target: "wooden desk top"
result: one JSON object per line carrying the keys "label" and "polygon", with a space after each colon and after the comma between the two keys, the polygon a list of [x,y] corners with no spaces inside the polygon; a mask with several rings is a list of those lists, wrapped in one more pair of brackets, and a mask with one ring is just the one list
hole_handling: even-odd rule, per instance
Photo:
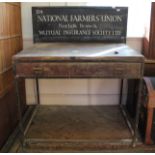
{"label": "wooden desk top", "polygon": [[43,44],[36,44],[32,47],[24,50],[19,53],[13,57],[13,61],[17,62],[38,61],[89,61],[116,61],[131,62],[129,61],[136,62],[143,62],[144,58],[141,54],[125,45],[126,44],[113,44],[93,43],[50,43],[46,44],[42,43]]}
{"label": "wooden desk top", "polygon": [[155,64],[155,60],[151,59],[153,60],[145,58],[145,64]]}

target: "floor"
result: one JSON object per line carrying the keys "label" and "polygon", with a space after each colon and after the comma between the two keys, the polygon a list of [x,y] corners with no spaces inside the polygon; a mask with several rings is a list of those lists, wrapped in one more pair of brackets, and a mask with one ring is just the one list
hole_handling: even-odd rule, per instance
{"label": "floor", "polygon": [[118,106],[39,106],[36,110],[30,126],[29,127],[26,133],[26,136],[24,148],[19,145],[19,139],[18,137],[10,152],[155,152],[155,146],[145,146],[139,138],[136,148],[131,147],[132,138],[131,134]]}

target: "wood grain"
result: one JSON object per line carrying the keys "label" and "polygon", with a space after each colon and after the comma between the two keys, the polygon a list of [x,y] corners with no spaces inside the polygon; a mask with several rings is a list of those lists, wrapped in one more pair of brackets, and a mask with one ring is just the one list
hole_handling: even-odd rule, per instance
{"label": "wood grain", "polygon": [[0,89],[1,87],[0,91],[0,95],[1,97],[5,95],[13,84],[13,76],[12,69],[9,70],[2,74],[0,74]]}
{"label": "wood grain", "polygon": [[[12,56],[22,50],[22,43],[21,20],[21,10],[20,3],[0,3],[0,45],[0,75],[1,79],[0,83],[0,97],[3,97],[1,96],[3,93],[3,95],[7,92],[6,86],[7,88],[9,83],[9,85],[13,84],[11,80],[7,81],[9,78],[9,76],[12,77],[11,73],[8,74],[8,72],[12,67]],[[7,82],[5,82],[4,77],[5,77]]]}
{"label": "wood grain", "polygon": [[151,59],[155,59],[155,45],[154,47],[155,39],[155,2],[152,2],[151,14],[151,18],[150,31],[149,47],[150,48],[149,55],[150,60]]}
{"label": "wood grain", "polygon": [[147,112],[146,115],[145,134],[145,143],[148,144],[152,144],[152,136],[151,134],[153,131],[152,132],[153,128],[153,116],[155,105],[155,91],[152,83],[151,78],[145,77],[144,80],[144,85],[146,86],[146,90],[147,94],[143,94],[146,95],[143,97],[145,97],[144,99],[145,103],[143,103],[143,106],[145,106]]}
{"label": "wood grain", "polygon": [[143,45],[143,52],[146,58],[152,60],[154,60],[155,58],[155,45],[154,47],[155,39],[155,2],[152,2],[151,11],[150,26],[149,30],[150,29],[149,33],[150,32],[149,36],[149,40],[146,38],[144,38]]}
{"label": "wood grain", "polygon": [[44,61],[48,61],[52,62],[59,61],[65,61],[69,62],[69,61],[73,62],[80,61],[89,61],[87,62],[96,61],[111,61],[120,62],[118,61],[125,62],[142,62],[144,61],[144,57],[138,52],[128,47],[127,45],[123,44],[113,44],[93,43],[49,43],[45,44],[41,43],[42,44],[36,44],[31,47],[27,49],[25,49],[18,54],[13,57],[13,61],[18,62],[22,62],[27,61],[25,62],[32,61],[40,61],[38,62]]}
{"label": "wood grain", "polygon": [[[47,63],[43,62],[41,63],[18,63],[16,66],[16,73],[18,77],[31,77],[29,78],[36,77],[43,77],[62,78],[107,78],[134,78],[138,78],[142,76],[140,70],[141,72],[141,64],[139,63],[116,63],[108,62],[110,63],[98,62],[83,62],[77,63],[79,62],[69,63]],[[135,69],[130,69],[133,68]]]}

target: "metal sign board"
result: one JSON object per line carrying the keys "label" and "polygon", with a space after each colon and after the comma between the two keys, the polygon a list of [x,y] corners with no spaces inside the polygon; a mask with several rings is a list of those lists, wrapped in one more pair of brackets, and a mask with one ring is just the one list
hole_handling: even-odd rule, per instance
{"label": "metal sign board", "polygon": [[33,27],[33,34],[34,42],[74,42],[117,42],[122,43],[126,42],[127,24],[128,8],[126,7],[71,7],[32,7]]}

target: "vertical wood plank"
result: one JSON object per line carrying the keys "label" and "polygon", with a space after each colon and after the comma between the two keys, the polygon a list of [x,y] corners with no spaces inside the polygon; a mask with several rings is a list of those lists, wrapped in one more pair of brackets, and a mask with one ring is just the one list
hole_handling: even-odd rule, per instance
{"label": "vertical wood plank", "polygon": [[[0,3],[0,21],[2,21],[2,15],[3,17],[2,13],[3,9],[3,5],[4,4]],[[2,28],[2,24],[0,24],[0,39],[2,37],[2,33],[3,29]]]}
{"label": "vertical wood plank", "polygon": [[155,2],[152,2],[151,17],[150,32],[149,47],[150,48],[149,55],[150,60],[151,59],[155,59],[155,45],[154,47],[155,39]]}
{"label": "vertical wood plank", "polygon": [[143,41],[143,52],[144,56],[148,59],[155,60],[155,48],[154,44],[155,40],[155,2],[152,2],[151,5],[151,12],[150,23],[149,34],[149,38],[147,38],[145,37]]}
{"label": "vertical wood plank", "polygon": [[[12,65],[12,56],[18,52],[22,49],[22,43],[21,20],[21,10],[20,3],[0,3],[0,44],[0,69],[1,81],[0,92],[6,92],[7,86],[5,86],[9,83],[5,82],[4,77],[5,74],[6,81],[10,77],[6,77],[11,75],[9,74],[4,73],[9,70],[7,69],[10,69]],[[11,80],[8,80],[8,82],[11,82]],[[2,88],[2,84],[3,82],[3,86]],[[1,94],[0,96],[1,98]],[[2,74],[4,75],[1,75]]]}
{"label": "vertical wood plank", "polygon": [[[0,5],[0,148],[3,146],[7,139],[14,129],[17,124],[18,118],[16,99],[13,87],[13,76],[12,69],[8,69],[12,66],[12,56],[16,53],[20,51],[22,47],[21,36],[21,25],[17,25],[21,23],[20,7],[20,3],[11,3],[1,2]],[[26,104],[22,102],[24,108],[22,109],[26,110],[25,106]],[[25,96],[23,94],[22,99],[25,100]],[[22,81],[22,87],[24,87],[24,83]]]}
{"label": "vertical wood plank", "polygon": [[2,54],[3,52],[2,41],[0,41],[0,73],[2,73],[3,69],[3,59],[1,58],[3,58]]}

